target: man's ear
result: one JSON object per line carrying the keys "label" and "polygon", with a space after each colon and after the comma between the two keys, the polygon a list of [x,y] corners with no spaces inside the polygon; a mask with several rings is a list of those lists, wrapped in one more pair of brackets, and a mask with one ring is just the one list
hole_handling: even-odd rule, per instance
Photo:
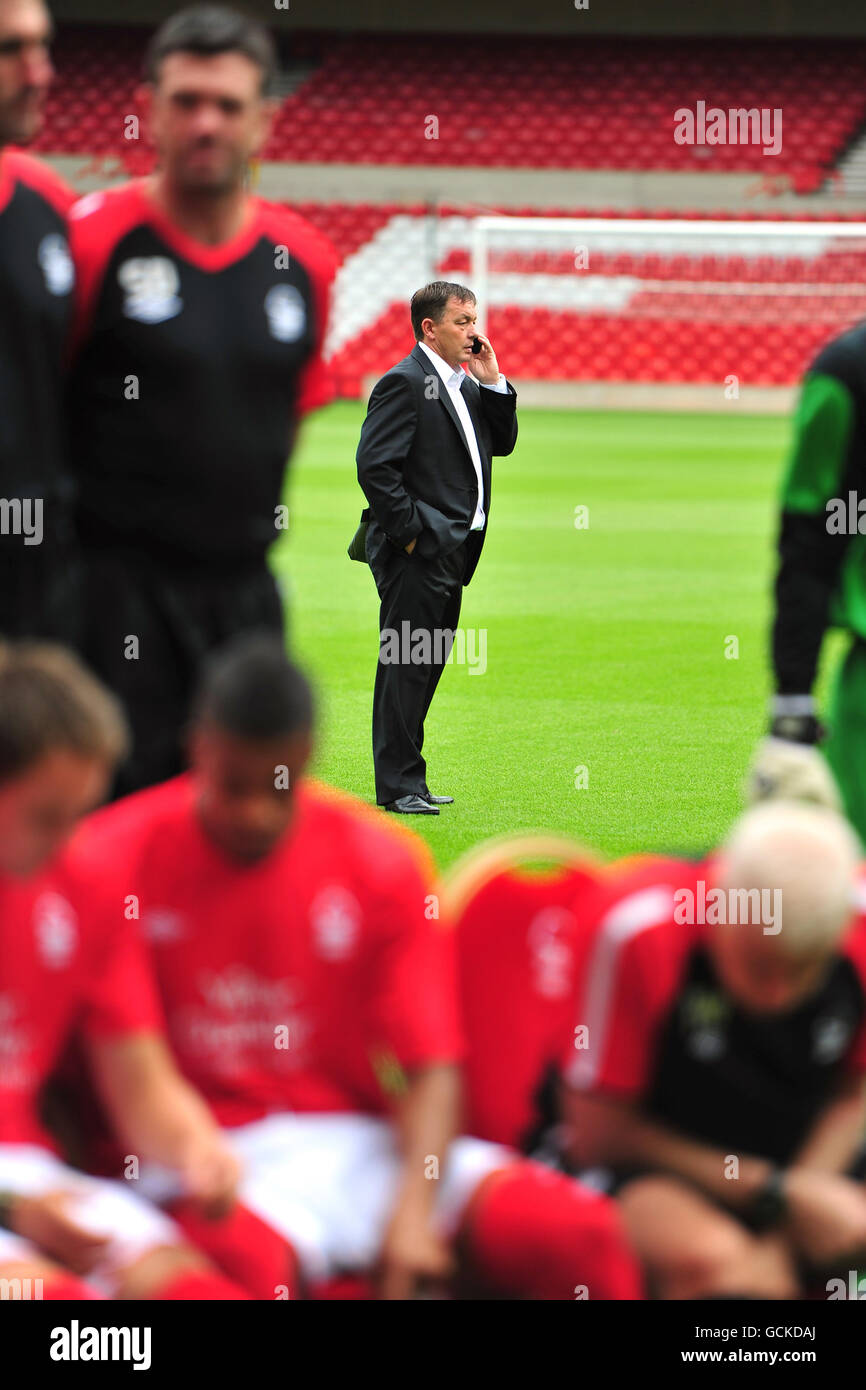
{"label": "man's ear", "polygon": [[306,770],[312,758],[314,750],[314,736],[312,730],[308,730],[298,735],[298,761],[296,767],[296,776],[302,775]]}
{"label": "man's ear", "polygon": [[134,114],[138,116],[142,129],[142,133],[149,130],[152,117],[154,88],[151,83],[140,83],[134,90],[134,104],[135,110]]}
{"label": "man's ear", "polygon": [[258,120],[258,133],[255,150],[251,158],[257,158],[271,135],[275,121],[282,102],[276,98],[264,98],[261,104]]}

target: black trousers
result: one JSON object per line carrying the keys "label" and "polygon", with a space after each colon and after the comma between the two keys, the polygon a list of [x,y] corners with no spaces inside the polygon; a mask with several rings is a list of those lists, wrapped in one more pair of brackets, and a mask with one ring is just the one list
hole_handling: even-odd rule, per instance
{"label": "black trousers", "polygon": [[452,554],[429,559],[392,548],[376,558],[373,572],[380,598],[380,650],[373,697],[373,750],[377,803],[382,805],[405,795],[427,793],[426,763],[422,755],[425,719],[450,650],[460,614],[466,559],[466,540]]}
{"label": "black trousers", "polygon": [[178,774],[184,768],[187,721],[204,659],[208,653],[233,637],[254,630],[284,635],[284,615],[276,584],[265,565],[241,572],[221,573],[217,567],[174,571],[150,560],[111,551],[87,551],[84,557],[84,655],[90,666],[122,700],[133,732],[132,754],[120,770],[113,793],[120,797]]}

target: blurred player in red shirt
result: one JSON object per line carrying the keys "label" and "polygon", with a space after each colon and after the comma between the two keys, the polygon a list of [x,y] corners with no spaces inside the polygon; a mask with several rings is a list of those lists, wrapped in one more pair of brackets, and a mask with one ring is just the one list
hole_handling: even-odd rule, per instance
{"label": "blurred player in red shirt", "polygon": [[159,159],[156,174],[79,201],[71,215],[71,244],[78,277],[73,357],[68,393],[72,462],[78,488],[77,522],[85,554],[85,656],[127,706],[133,729],[132,758],[122,770],[118,791],[132,791],[182,770],[182,732],[203,655],[236,633],[260,628],[283,634],[281,599],[267,564],[267,551],[287,527],[282,485],[302,416],[332,398],[322,354],[336,256],[329,242],[298,214],[248,192],[249,164],[263,146],[278,104],[266,97],[276,63],[272,40],[261,24],[215,5],[181,11],[166,22],[150,43],[140,104]]}
{"label": "blurred player in red shirt", "polygon": [[866,924],[853,905],[859,848],[847,824],[831,809],[773,801],[747,812],[720,853],[701,866],[663,866],[615,897],[601,918],[585,973],[573,1044],[563,1062],[572,1154],[579,1167],[605,1166],[655,1294],[661,1298],[802,1296],[811,1279],[861,1266],[866,1255],[866,1192],[863,1188],[866,1048]]}
{"label": "blurred player in red shirt", "polygon": [[[348,1271],[380,1270],[383,1297],[406,1298],[419,1283],[449,1274],[455,1240],[473,1273],[506,1294],[571,1299],[588,1283],[590,1297],[639,1297],[636,1263],[625,1246],[613,1204],[502,1146],[458,1135],[460,1036],[452,955],[453,935],[440,921],[430,853],[410,831],[387,824],[381,812],[303,777],[313,744],[309,685],[272,638],[251,636],[220,653],[209,668],[192,727],[192,773],[127,799],[92,816],[79,835],[79,851],[113,867],[119,892],[139,905],[142,931],[150,943],[175,1056],[185,1074],[205,1096],[244,1164],[240,1202],[282,1239],[271,1282],[260,1282],[260,1296],[273,1298],[277,1285],[296,1291]],[[146,1188],[170,1200],[173,1184]]]}
{"label": "blurred player in red shirt", "polygon": [[[101,798],[125,739],[124,722],[114,699],[62,647],[0,647],[0,1228],[0,1277],[43,1279],[45,1298],[86,1297],[97,1291],[119,1298],[224,1299],[246,1296],[210,1267],[166,1216],[137,1195],[133,1183],[95,1180],[62,1164],[37,1113],[41,1088],[76,1028],[82,1032],[101,1096],[131,1158],[153,1158],[170,1165],[198,1204],[215,1217],[232,1206],[238,1168],[201,1100],[178,1073],[165,1043],[159,1004],[135,925],[125,921],[117,897],[106,894],[64,842],[80,816]],[[90,1286],[81,1284],[70,1272],[86,1276]]]}
{"label": "blurred player in red shirt", "polygon": [[74,640],[77,631],[78,593],[71,519],[71,482],[64,445],[62,360],[72,315],[74,271],[67,240],[66,214],[75,197],[47,165],[11,146],[29,143],[37,134],[53,72],[49,54],[51,19],[41,0],[0,0],[0,403],[0,500],[0,634]]}

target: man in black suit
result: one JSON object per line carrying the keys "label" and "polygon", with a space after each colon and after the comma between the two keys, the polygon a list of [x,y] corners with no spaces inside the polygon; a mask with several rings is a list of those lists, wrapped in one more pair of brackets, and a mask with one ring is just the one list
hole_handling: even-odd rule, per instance
{"label": "man in black suit", "polygon": [[[407,814],[435,814],[454,798],[430,794],[423,755],[424,721],[457,629],[463,586],[469,583],[481,554],[489,518],[492,455],[510,455],[517,439],[516,392],[501,374],[490,340],[476,332],[475,295],[463,285],[438,280],[415,292],[409,309],[417,346],[378,381],[372,392],[357,452],[358,479],[370,506],[365,551],[380,597],[380,653],[373,700],[373,745],[377,802],[392,811]],[[471,351],[476,337],[481,350]]]}

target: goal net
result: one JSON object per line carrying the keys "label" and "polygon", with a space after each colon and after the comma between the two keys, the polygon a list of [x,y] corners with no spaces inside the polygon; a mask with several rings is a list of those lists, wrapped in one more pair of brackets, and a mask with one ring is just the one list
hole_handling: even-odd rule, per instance
{"label": "goal net", "polygon": [[731,374],[753,386],[794,385],[822,345],[866,315],[866,222],[747,221],[483,216],[472,221],[471,284],[478,297],[480,322],[513,377],[551,381],[721,383]]}

